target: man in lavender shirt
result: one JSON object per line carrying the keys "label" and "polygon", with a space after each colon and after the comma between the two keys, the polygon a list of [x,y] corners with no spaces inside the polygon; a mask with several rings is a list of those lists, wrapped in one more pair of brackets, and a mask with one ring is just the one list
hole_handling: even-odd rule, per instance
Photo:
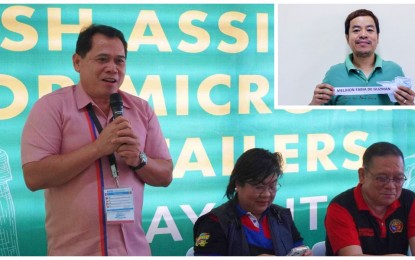
{"label": "man in lavender shirt", "polygon": [[[57,90],[39,99],[33,107],[23,130],[21,152],[24,177],[27,187],[33,191],[44,189],[46,209],[46,227],[48,248],[48,255],[152,255],[142,227],[142,212],[144,184],[167,187],[172,181],[173,163],[156,115],[147,102],[142,99],[119,90],[124,78],[126,69],[127,43],[122,33],[115,28],[103,25],[92,25],[80,32],[73,58],[73,66],[80,76],[79,84]],[[118,92],[123,102],[123,115],[114,118],[110,105],[110,95]],[[111,154],[113,160],[108,159]]]}

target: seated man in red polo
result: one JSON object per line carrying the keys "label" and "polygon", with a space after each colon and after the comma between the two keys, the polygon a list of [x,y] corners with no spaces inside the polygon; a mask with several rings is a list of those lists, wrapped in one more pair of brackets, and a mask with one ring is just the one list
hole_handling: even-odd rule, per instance
{"label": "seated man in red polo", "polygon": [[368,147],[363,156],[363,166],[358,170],[359,178],[359,184],[354,188],[349,189],[335,197],[330,203],[328,207],[325,221],[326,233],[326,255],[350,256],[355,255],[406,255],[409,247],[413,256],[415,252],[415,193],[402,187],[407,178],[404,174],[404,158],[400,149],[393,144],[385,142],[378,142]]}

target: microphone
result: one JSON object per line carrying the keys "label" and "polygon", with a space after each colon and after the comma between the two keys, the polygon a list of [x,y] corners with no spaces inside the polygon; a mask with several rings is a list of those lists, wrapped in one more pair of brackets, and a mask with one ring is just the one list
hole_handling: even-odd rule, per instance
{"label": "microphone", "polygon": [[113,117],[114,119],[118,117],[123,115],[123,103],[121,95],[118,93],[114,93],[110,95],[110,106],[113,113]]}

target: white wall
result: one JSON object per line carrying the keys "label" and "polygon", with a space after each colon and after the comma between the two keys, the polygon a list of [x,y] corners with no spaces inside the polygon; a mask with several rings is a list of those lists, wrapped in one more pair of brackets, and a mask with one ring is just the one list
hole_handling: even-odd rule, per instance
{"label": "white wall", "polygon": [[278,25],[278,33],[277,37],[278,45],[278,52],[276,57],[278,74],[276,80],[278,84],[278,105],[308,105],[311,100],[315,86],[322,81],[326,72],[332,65],[343,62],[350,51],[345,38],[344,29],[344,22],[348,14],[355,10],[362,8],[369,9],[378,17],[380,26],[379,44],[376,51],[385,60],[391,60],[397,63],[402,67],[405,74],[415,79],[415,4],[301,4],[278,4],[276,14]]}

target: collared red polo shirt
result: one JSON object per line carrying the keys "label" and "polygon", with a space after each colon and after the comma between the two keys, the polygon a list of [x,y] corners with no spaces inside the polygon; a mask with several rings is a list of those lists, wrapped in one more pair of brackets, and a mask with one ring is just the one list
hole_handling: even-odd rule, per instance
{"label": "collared red polo shirt", "polygon": [[[376,217],[370,212],[369,208],[364,200],[361,189],[361,183],[354,188],[346,191],[336,196],[328,206],[325,221],[325,226],[327,235],[327,239],[332,250],[327,250],[335,254],[342,248],[353,245],[361,246],[363,252],[371,251],[376,248],[375,252],[380,252],[380,250],[390,250],[391,244],[395,243],[402,245],[415,235],[415,202],[410,199],[414,194],[408,190],[403,190],[401,197],[388,206],[385,214],[382,219]],[[367,226],[367,220],[374,224]],[[372,242],[378,240],[385,244]],[[410,214],[406,215],[406,209]],[[400,250],[394,247],[393,249]],[[366,241],[373,241],[369,243]]]}

